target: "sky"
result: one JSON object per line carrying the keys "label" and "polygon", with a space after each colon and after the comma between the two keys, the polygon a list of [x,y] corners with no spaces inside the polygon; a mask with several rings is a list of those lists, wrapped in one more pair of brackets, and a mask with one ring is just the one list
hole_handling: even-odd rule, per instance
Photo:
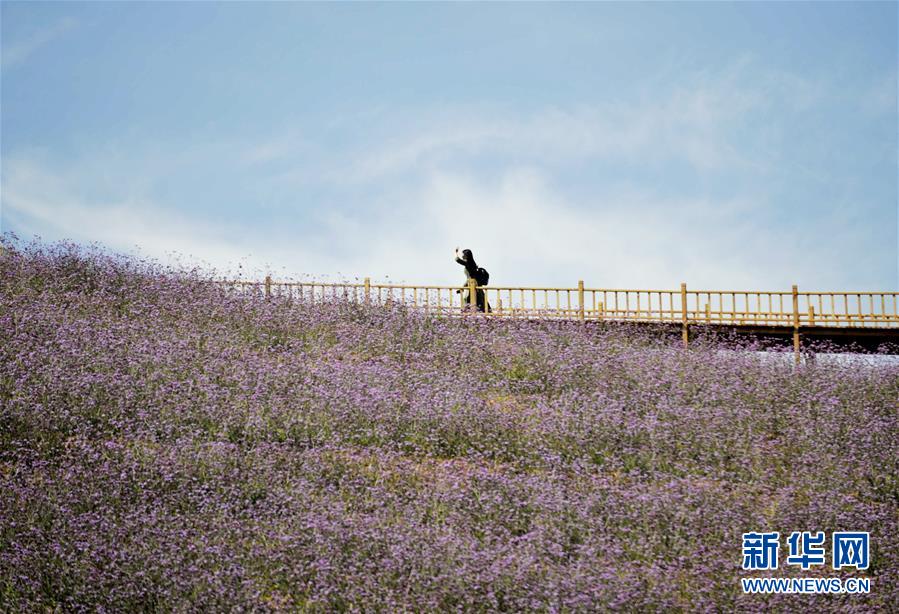
{"label": "sky", "polygon": [[158,260],[212,268],[223,276],[334,281],[361,278],[423,284],[461,284],[465,273],[452,259],[455,247],[470,248],[494,286],[585,286],[597,288],[708,289],[899,290],[897,116],[897,3],[37,3],[1,2],[0,23],[0,230],[49,242],[65,239]]}

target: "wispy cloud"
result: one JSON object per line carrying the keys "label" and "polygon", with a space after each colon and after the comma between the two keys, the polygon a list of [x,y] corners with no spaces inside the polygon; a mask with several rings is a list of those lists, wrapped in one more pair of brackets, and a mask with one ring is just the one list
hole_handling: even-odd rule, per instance
{"label": "wispy cloud", "polygon": [[[366,144],[341,163],[341,172],[332,179],[342,182],[376,182],[410,172],[427,171],[480,157],[521,160],[537,165],[559,167],[586,160],[638,165],[673,162],[689,166],[701,173],[767,169],[778,152],[759,144],[763,137],[789,121],[789,116],[805,114],[834,94],[832,84],[816,78],[762,66],[750,56],[744,56],[718,72],[698,72],[685,76],[677,83],[647,83],[642,94],[573,104],[548,106],[527,112],[499,105],[463,106],[400,112],[398,118],[386,113],[381,122],[392,127],[388,136]],[[878,87],[877,104],[887,101],[887,87]],[[368,126],[361,126],[360,133],[365,136]]]}
{"label": "wispy cloud", "polygon": [[769,103],[760,92],[734,87],[730,79],[704,80],[694,86],[674,89],[663,97],[544,108],[529,114],[516,113],[500,108],[446,110],[426,116],[408,117],[394,121],[399,127],[396,134],[357,154],[340,180],[364,182],[469,157],[488,154],[527,159],[559,165],[578,159],[604,159],[640,163],[671,160],[682,161],[702,171],[759,164],[732,145],[729,131],[744,126],[748,115],[764,109]]}
{"label": "wispy cloud", "polygon": [[897,83],[897,72],[895,69],[883,75],[862,94],[862,107],[865,111],[874,115],[882,115],[891,117],[895,119],[899,111],[899,107],[897,107],[897,90],[899,90],[899,83]]}
{"label": "wispy cloud", "polygon": [[8,69],[23,63],[39,49],[47,45],[67,32],[75,28],[78,24],[77,20],[70,18],[65,18],[55,23],[38,30],[19,40],[12,41],[7,45],[2,45],[0,65],[4,69]]}

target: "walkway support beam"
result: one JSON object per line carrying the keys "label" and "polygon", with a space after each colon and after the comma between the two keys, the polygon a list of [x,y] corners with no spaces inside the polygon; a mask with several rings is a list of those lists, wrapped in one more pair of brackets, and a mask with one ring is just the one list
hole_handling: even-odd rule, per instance
{"label": "walkway support beam", "polygon": [[793,318],[793,333],[794,359],[796,364],[800,364],[800,352],[799,313],[798,285],[794,284],[792,288]]}
{"label": "walkway support beam", "polygon": [[578,317],[581,323],[585,323],[584,287],[584,283],[583,280],[578,280]]}

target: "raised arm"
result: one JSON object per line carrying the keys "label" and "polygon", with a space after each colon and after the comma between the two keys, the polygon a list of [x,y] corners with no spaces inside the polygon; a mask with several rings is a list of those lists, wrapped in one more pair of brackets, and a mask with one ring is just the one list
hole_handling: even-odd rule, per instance
{"label": "raised arm", "polygon": [[463,260],[463,255],[461,251],[457,246],[454,251],[455,261],[458,263],[464,266],[466,263],[464,259]]}
{"label": "raised arm", "polygon": [[466,270],[466,274],[467,278],[472,278],[476,277],[477,270],[477,266],[473,257],[471,250],[465,249],[466,250],[461,250],[457,247],[455,251],[455,258],[456,262],[464,266]]}

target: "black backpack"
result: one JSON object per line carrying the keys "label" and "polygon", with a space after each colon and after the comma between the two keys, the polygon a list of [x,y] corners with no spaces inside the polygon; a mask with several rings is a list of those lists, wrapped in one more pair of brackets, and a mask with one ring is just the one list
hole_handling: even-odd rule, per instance
{"label": "black backpack", "polygon": [[478,286],[484,286],[488,285],[489,277],[489,273],[482,267],[477,267],[475,279]]}

